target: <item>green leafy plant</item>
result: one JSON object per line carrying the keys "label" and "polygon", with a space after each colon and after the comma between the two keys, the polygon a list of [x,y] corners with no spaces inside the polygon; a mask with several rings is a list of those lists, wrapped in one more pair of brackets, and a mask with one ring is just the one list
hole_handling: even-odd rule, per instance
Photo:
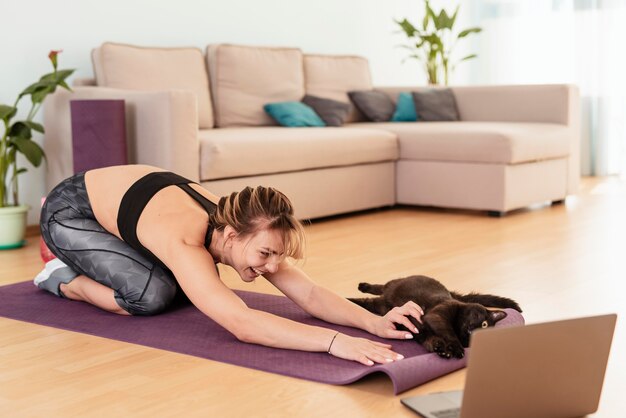
{"label": "green leafy plant", "polygon": [[[16,154],[21,153],[35,167],[39,166],[45,157],[45,153],[37,143],[32,140],[33,131],[44,134],[44,127],[33,120],[47,95],[53,93],[59,86],[71,91],[65,80],[73,73],[74,69],[57,70],[57,55],[62,51],[51,51],[48,56],[53,66],[53,72],[46,74],[21,92],[12,106],[0,104],[0,118],[5,126],[0,143],[0,207],[13,206],[19,206],[18,193],[18,175],[27,172],[26,168],[17,168]],[[31,96],[31,108],[25,120],[12,121],[18,110],[18,104],[24,96]],[[12,190],[12,204],[9,204],[9,190]]]}
{"label": "green leafy plant", "polygon": [[454,36],[452,31],[457,17],[460,5],[451,16],[443,7],[438,14],[432,9],[428,0],[424,0],[425,6],[425,15],[422,21],[421,30],[406,19],[394,20],[409,39],[410,44],[401,46],[409,50],[410,54],[407,59],[413,58],[423,62],[428,78],[429,84],[435,85],[439,84],[442,76],[445,85],[448,85],[450,71],[454,69],[459,63],[477,57],[476,54],[467,55],[451,66],[450,60],[455,46],[459,40],[473,33],[478,33],[482,31],[480,27],[475,27],[463,30]]}

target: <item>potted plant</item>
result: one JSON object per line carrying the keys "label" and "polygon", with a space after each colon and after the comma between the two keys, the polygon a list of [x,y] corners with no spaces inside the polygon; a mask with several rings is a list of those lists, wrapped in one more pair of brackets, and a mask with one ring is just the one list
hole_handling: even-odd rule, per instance
{"label": "potted plant", "polygon": [[[53,66],[53,72],[46,74],[21,92],[12,106],[0,103],[0,117],[4,129],[0,142],[0,249],[16,248],[23,246],[28,206],[19,204],[18,181],[18,176],[28,170],[18,166],[16,157],[18,153],[23,155],[29,163],[38,168],[45,157],[44,151],[38,144],[32,140],[33,131],[44,134],[44,127],[33,120],[47,95],[54,92],[60,86],[71,91],[65,80],[75,71],[73,69],[65,70],[57,70],[57,55],[62,51],[51,51],[48,56]],[[13,120],[17,114],[19,101],[26,96],[31,96],[31,108],[25,120]]]}
{"label": "potted plant", "polygon": [[454,48],[459,40],[473,33],[478,33],[483,30],[478,27],[466,29],[453,36],[452,32],[459,10],[459,5],[451,16],[443,8],[437,13],[432,9],[428,0],[424,0],[425,6],[425,15],[422,21],[421,29],[419,29],[406,19],[395,21],[409,39],[410,44],[401,46],[411,52],[408,57],[422,61],[428,76],[429,85],[439,85],[442,77],[444,85],[448,85],[450,70],[454,70],[458,63],[477,57],[476,53],[467,55],[451,66],[451,58]]}

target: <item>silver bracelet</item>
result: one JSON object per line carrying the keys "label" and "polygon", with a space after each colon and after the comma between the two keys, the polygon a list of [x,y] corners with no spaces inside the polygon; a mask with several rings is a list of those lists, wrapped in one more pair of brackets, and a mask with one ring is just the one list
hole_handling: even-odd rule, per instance
{"label": "silver bracelet", "polygon": [[329,355],[330,353],[331,355],[330,351],[333,343],[335,339],[339,333],[338,331],[333,337],[331,341],[327,351]]}

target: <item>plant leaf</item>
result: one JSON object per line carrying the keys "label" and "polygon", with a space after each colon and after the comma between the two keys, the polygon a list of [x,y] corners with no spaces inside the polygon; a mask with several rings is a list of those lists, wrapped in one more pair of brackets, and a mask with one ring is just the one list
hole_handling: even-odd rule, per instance
{"label": "plant leaf", "polygon": [[474,58],[475,58],[479,55],[475,54],[471,54],[471,55],[466,56],[459,60],[458,62],[460,62]]}
{"label": "plant leaf", "polygon": [[31,140],[18,137],[14,137],[16,138],[12,138],[12,142],[33,166],[38,167],[41,163],[42,159],[44,156],[44,151],[38,144]]}
{"label": "plant leaf", "polygon": [[0,105],[0,119],[9,121],[16,113],[18,108],[12,106],[4,105]]}
{"label": "plant leaf", "polygon": [[46,74],[41,77],[39,81],[45,82],[63,80],[70,76],[75,70],[76,69],[67,69],[63,70],[59,70],[55,72],[49,73]]}
{"label": "plant leaf", "polygon": [[64,81],[59,81],[59,86],[60,86],[67,90],[71,92],[72,90],[68,84]]}
{"label": "plant leaf", "polygon": [[47,95],[55,91],[57,85],[53,84],[49,85],[42,89],[40,89],[36,91],[31,94],[31,99],[33,103],[39,103],[43,102],[43,101]]}
{"label": "plant leaf", "polygon": [[450,18],[449,18],[445,9],[442,9],[437,17],[436,22],[435,20],[435,25],[438,31],[439,30],[449,28],[449,24]]}
{"label": "plant leaf", "polygon": [[17,151],[16,147],[11,147],[8,152],[7,155],[7,163],[6,161],[7,167],[11,165],[15,162],[16,152]]}
{"label": "plant leaf", "polygon": [[457,37],[459,39],[463,38],[472,33],[480,33],[482,30],[483,29],[479,27],[476,27],[472,28],[466,29],[460,32]]}
{"label": "plant leaf", "polygon": [[50,81],[40,81],[35,83],[34,83],[29,86],[21,92],[18,98],[18,99],[26,95],[32,94],[45,89],[49,87],[54,85],[54,82]]}
{"label": "plant leaf", "polygon": [[49,94],[55,91],[57,86],[59,85],[71,91],[71,89],[64,80],[71,75],[75,70],[73,69],[68,69],[66,70],[60,70],[55,73],[49,73],[42,76],[38,82],[32,84],[19,94],[19,98],[30,94],[32,97],[33,103],[40,103]]}
{"label": "plant leaf", "polygon": [[427,30],[430,16],[427,10],[426,9],[425,15],[422,22],[422,27],[425,32]]}
{"label": "plant leaf", "polygon": [[396,22],[401,28],[404,32],[409,38],[414,36],[417,31],[417,29],[406,19],[404,19],[401,21],[396,20]]}
{"label": "plant leaf", "polygon": [[418,61],[422,61],[423,59],[422,57],[416,54],[409,54],[409,55],[404,58],[403,58],[401,62],[403,63],[412,58],[418,60]]}
{"label": "plant leaf", "polygon": [[73,69],[67,69],[65,70],[61,70],[57,71],[55,79],[58,82],[63,81],[72,74],[75,70]]}
{"label": "plant leaf", "polygon": [[31,128],[21,121],[17,121],[9,129],[9,135],[11,138],[30,139],[32,136]]}
{"label": "plant leaf", "polygon": [[40,124],[32,121],[24,121],[23,123],[33,130],[41,133],[45,133],[44,127]]}
{"label": "plant leaf", "polygon": [[450,24],[449,28],[451,31],[453,27],[457,18],[460,6],[461,5],[457,5],[455,11],[450,20]]}
{"label": "plant leaf", "polygon": [[443,46],[441,38],[435,33],[431,33],[433,34],[426,35],[422,37],[423,41],[427,42],[427,43],[431,44],[431,48],[433,47],[437,49],[439,49],[439,48],[443,49]]}
{"label": "plant leaf", "polygon": [[49,82],[55,80],[55,76],[56,77],[54,72],[50,73],[48,73],[40,77],[40,82]]}
{"label": "plant leaf", "polygon": [[[433,22],[436,26],[437,21],[437,17],[434,12],[432,8],[430,6],[429,1],[426,0],[425,3],[426,10],[426,14]],[[424,28],[425,30],[427,29],[425,28]]]}

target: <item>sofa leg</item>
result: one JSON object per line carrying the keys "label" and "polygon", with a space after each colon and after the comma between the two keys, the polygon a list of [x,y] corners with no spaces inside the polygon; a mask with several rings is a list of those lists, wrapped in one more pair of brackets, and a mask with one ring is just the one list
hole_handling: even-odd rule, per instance
{"label": "sofa leg", "polygon": [[555,200],[551,202],[551,205],[560,205],[565,203],[565,199],[561,199],[559,200]]}
{"label": "sofa leg", "polygon": [[499,218],[504,216],[506,212],[500,211],[488,211],[488,216],[493,217],[497,217]]}

